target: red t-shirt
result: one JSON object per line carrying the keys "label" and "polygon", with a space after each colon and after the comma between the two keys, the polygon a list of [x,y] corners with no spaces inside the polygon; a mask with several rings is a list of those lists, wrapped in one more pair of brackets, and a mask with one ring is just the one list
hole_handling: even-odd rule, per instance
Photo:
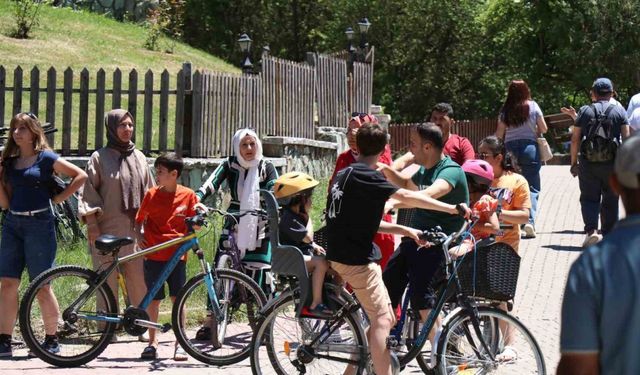
{"label": "red t-shirt", "polygon": [[[145,195],[140,208],[136,216],[136,223],[143,223],[144,229],[144,236],[146,244],[149,247],[177,238],[184,236],[187,232],[185,219],[196,214],[193,208],[198,201],[196,195],[192,190],[179,184],[175,192],[167,192],[163,191],[158,187],[152,187]],[[180,245],[176,245],[169,248],[146,255],[147,259],[159,261],[168,261]],[[186,254],[180,259],[186,261]]]}
{"label": "red t-shirt", "polygon": [[455,134],[450,134],[448,139],[444,146],[443,153],[449,156],[455,162],[461,166],[465,161],[475,159],[475,152],[473,147],[468,139]]}

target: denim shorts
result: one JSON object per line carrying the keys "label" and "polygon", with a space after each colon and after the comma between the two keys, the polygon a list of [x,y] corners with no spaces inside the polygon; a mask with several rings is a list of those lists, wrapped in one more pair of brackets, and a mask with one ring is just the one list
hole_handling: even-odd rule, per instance
{"label": "denim shorts", "polygon": [[[171,297],[175,297],[179,291],[184,285],[186,282],[186,261],[179,261],[174,269],[169,276],[166,281],[169,287],[169,294]],[[144,262],[144,277],[147,290],[151,290],[153,286],[159,279],[165,267],[168,262],[145,259]],[[165,289],[163,285],[154,297],[153,300],[163,300],[165,297]]]}
{"label": "denim shorts", "polygon": [[23,216],[7,213],[2,227],[2,236],[0,240],[0,277],[20,279],[26,266],[31,281],[40,274],[54,266],[57,247],[53,214],[48,210],[31,216]]}

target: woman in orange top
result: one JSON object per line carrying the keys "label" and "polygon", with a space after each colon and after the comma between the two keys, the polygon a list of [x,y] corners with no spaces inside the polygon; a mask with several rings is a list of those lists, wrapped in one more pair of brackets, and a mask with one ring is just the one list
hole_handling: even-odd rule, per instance
{"label": "woman in orange top", "polygon": [[[374,116],[362,113],[354,112],[348,125],[347,138],[349,149],[339,155],[336,162],[336,166],[330,181],[332,181],[337,172],[356,162],[356,157],[358,153],[356,145],[356,134],[358,129],[363,125],[369,123],[377,125],[378,121]],[[374,239],[374,243],[380,248],[381,256],[379,263],[383,271],[387,262],[395,248],[394,236],[390,234],[377,233]],[[379,162],[389,165],[392,163],[391,152],[389,144],[387,144],[378,161]],[[385,214],[382,220],[386,222],[392,222],[392,216],[389,214]],[[332,188],[329,185],[329,190]]]}
{"label": "woman in orange top", "polygon": [[[500,224],[511,224],[512,228],[504,230],[502,236],[496,235],[496,241],[509,244],[518,253],[520,240],[520,225],[528,224],[531,205],[529,186],[526,179],[521,175],[515,172],[515,167],[511,154],[507,152],[503,141],[495,136],[489,136],[482,140],[480,144],[478,158],[485,160],[492,166],[494,173],[494,179],[492,183],[492,188],[499,188],[503,192],[501,198],[502,209],[498,216]],[[517,359],[517,351],[512,345],[513,339],[512,330],[509,325],[499,327],[505,337],[505,345],[503,351],[495,357],[501,361],[508,361]],[[499,307],[506,311],[506,303],[502,303]]]}

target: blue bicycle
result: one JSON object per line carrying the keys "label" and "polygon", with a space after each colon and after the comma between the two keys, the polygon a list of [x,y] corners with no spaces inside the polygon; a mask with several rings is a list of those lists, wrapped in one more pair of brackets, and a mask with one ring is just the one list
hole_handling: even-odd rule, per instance
{"label": "blue bicycle", "polygon": [[[167,332],[172,328],[180,345],[194,358],[204,363],[221,366],[239,362],[249,356],[251,339],[258,313],[266,302],[266,298],[257,284],[248,276],[233,270],[212,270],[204,258],[204,253],[199,244],[195,229],[207,224],[204,213],[186,219],[188,230],[186,235],[120,258],[118,254],[120,248],[133,243],[133,238],[104,235],[96,240],[95,247],[101,254],[113,256],[113,261],[102,265],[97,272],[79,266],[67,265],[54,268],[43,273],[31,282],[21,302],[20,309],[20,327],[23,339],[33,354],[46,362],[59,367],[76,367],[87,363],[102,353],[109,344],[117,326],[121,325],[129,335],[139,336],[151,328]],[[118,311],[115,297],[106,280],[123,263],[178,244],[182,244],[166,265],[160,278],[146,294],[139,306],[129,306],[122,312]],[[160,324],[150,321],[146,309],[180,260],[189,250],[193,250],[200,264],[201,272],[186,283],[177,295],[171,314],[171,323]],[[56,335],[59,344],[53,351],[45,342],[45,331],[50,332],[56,327],[45,327],[42,315],[50,312],[42,311],[37,296],[42,292],[50,290],[54,293],[59,306]],[[208,320],[214,334],[207,340],[198,340],[195,332]],[[209,310],[213,310],[213,319],[207,319]],[[260,215],[258,211],[243,213]]]}

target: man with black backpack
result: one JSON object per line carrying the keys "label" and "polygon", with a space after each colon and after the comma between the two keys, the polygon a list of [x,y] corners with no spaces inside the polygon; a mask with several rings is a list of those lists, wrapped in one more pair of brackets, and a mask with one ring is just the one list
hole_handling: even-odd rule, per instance
{"label": "man with black backpack", "polygon": [[[625,110],[621,106],[610,103],[613,90],[613,83],[607,78],[597,78],[592,85],[592,97],[596,99],[589,105],[583,106],[578,113],[571,140],[571,174],[579,177],[580,197],[580,202],[586,237],[583,243],[583,247],[597,243],[611,230],[614,224],[618,219],[618,196],[611,188],[608,181],[613,169],[614,160],[618,149],[623,139],[629,138],[629,126]],[[598,231],[598,222],[599,216],[601,221],[601,232]]]}

